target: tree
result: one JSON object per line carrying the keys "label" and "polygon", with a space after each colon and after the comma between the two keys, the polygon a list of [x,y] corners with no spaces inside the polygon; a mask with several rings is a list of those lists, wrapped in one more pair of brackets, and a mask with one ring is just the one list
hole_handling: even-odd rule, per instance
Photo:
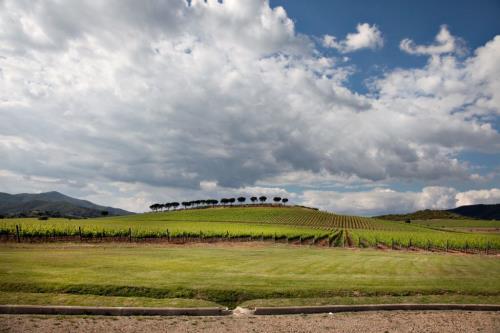
{"label": "tree", "polygon": [[161,205],[157,203],[153,204],[149,207],[153,212],[154,210],[154,212],[158,211],[159,208],[160,210]]}
{"label": "tree", "polygon": [[235,198],[232,198],[228,199],[228,201],[231,205],[237,200]]}
{"label": "tree", "polygon": [[101,216],[108,216],[109,214],[109,212],[105,210],[104,210],[102,211],[101,212]]}
{"label": "tree", "polygon": [[274,202],[279,203],[281,201],[281,197],[274,197],[273,200]]}
{"label": "tree", "polygon": [[283,198],[282,201],[285,205],[288,201],[288,199],[287,198]]}
{"label": "tree", "polygon": [[222,198],[220,201],[223,205],[224,206],[228,203],[228,199],[226,198]]}
{"label": "tree", "polygon": [[212,200],[211,201],[212,206],[214,206],[218,204],[220,202],[218,200],[214,199]]}
{"label": "tree", "polygon": [[258,199],[257,197],[253,196],[249,199],[253,202],[251,203],[255,203]]}
{"label": "tree", "polygon": [[263,203],[267,200],[267,197],[265,196],[260,196],[259,199],[260,202]]}
{"label": "tree", "polygon": [[180,205],[184,206],[185,210],[190,204],[190,203],[185,201],[180,203],[182,204]]}
{"label": "tree", "polygon": [[180,205],[179,202],[172,202],[171,204],[173,208],[174,206],[174,210]]}
{"label": "tree", "polygon": [[244,197],[238,197],[237,200],[239,203],[244,203],[246,200],[246,198]]}

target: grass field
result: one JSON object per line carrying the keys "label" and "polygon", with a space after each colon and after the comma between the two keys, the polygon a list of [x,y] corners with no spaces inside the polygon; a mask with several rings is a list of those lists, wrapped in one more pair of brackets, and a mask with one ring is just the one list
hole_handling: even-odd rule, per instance
{"label": "grass field", "polygon": [[199,299],[230,306],[255,299],[309,298],[347,296],[463,295],[496,297],[500,295],[500,261],[497,257],[441,254],[426,252],[413,253],[407,252],[321,248],[311,247],[291,247],[286,245],[234,246],[166,246],[115,244],[93,245],[67,244],[2,244],[0,248],[0,290],[4,293],[38,293],[138,297],[162,299],[180,298]]}
{"label": "grass field", "polygon": [[[387,246],[429,248],[488,251],[500,249],[500,232],[480,233],[445,231],[439,223],[431,224],[418,221],[411,224],[352,216],[339,215],[296,207],[233,207],[227,208],[193,209],[159,213],[149,213],[118,217],[79,220],[57,219],[42,221],[35,219],[8,219],[0,220],[0,235],[15,235],[18,226],[20,238],[64,236],[73,236],[86,238],[119,237],[134,239],[191,237],[198,238],[251,238],[255,240],[261,239],[280,238],[288,241],[307,240],[327,240],[330,246],[344,246],[373,247],[381,244]],[[450,225],[467,223],[471,224],[492,225],[491,221],[453,221],[441,222]]]}

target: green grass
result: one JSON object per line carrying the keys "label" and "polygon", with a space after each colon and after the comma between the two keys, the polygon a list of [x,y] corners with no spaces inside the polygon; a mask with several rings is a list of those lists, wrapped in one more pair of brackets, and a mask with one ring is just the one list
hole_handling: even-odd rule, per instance
{"label": "green grass", "polygon": [[452,294],[496,296],[500,295],[500,259],[490,256],[473,256],[369,250],[351,250],[309,247],[292,247],[284,245],[253,247],[240,246],[232,248],[216,246],[205,247],[189,246],[176,247],[138,246],[124,244],[86,245],[73,244],[13,245],[2,244],[0,248],[0,291],[9,292],[48,293],[157,298],[182,298],[201,299],[229,306],[253,299],[330,297],[335,296],[390,296]]}
{"label": "green grass", "polygon": [[238,306],[249,308],[262,307],[297,306],[310,306],[333,305],[351,305],[374,304],[401,304],[405,303],[424,304],[438,303],[457,304],[500,304],[500,296],[481,296],[453,294],[443,295],[422,295],[400,296],[385,295],[375,296],[341,296],[327,297],[305,298],[287,298],[265,299],[258,299],[246,301]]}
{"label": "green grass", "polygon": [[104,306],[127,307],[174,307],[178,308],[189,307],[219,307],[222,305],[207,301],[198,299],[164,298],[131,297],[109,296],[87,295],[48,293],[5,292],[0,292],[0,304],[35,305],[52,305],[75,306]]}

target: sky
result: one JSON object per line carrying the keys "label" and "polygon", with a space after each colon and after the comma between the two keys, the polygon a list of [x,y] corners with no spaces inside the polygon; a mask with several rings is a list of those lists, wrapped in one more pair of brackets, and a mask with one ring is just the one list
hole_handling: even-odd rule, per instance
{"label": "sky", "polygon": [[333,212],[368,216],[389,213],[401,213],[424,209],[444,209],[475,203],[500,203],[500,1],[304,1],[176,0],[44,1],[0,0],[0,193],[59,191],[68,195],[137,212],[146,211],[151,203],[227,197],[259,195],[288,197],[291,203],[312,206]]}

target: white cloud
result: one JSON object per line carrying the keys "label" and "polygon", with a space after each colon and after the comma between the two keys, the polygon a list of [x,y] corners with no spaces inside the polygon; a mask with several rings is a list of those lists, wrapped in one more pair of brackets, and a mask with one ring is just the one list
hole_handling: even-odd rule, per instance
{"label": "white cloud", "polygon": [[447,53],[456,53],[462,55],[466,53],[465,42],[464,44],[463,40],[452,35],[449,31],[447,25],[442,25],[438,33],[435,38],[435,43],[427,46],[423,45],[417,45],[413,40],[409,39],[403,39],[400,43],[400,49],[405,52],[410,54],[421,55],[437,55]]}
{"label": "white cloud", "polygon": [[[449,54],[432,57],[424,68],[389,71],[383,78],[374,78],[371,93],[363,95],[348,89],[348,80],[353,68],[320,53],[311,38],[297,33],[292,22],[282,7],[271,8],[267,1],[192,1],[190,7],[183,1],[158,2],[146,7],[134,1],[83,2],[70,0],[58,3],[6,0],[0,3],[0,168],[17,176],[0,176],[0,190],[13,192],[26,191],[57,190],[111,204],[111,200],[139,212],[149,200],[195,196],[201,198],[216,192],[265,191],[282,194],[281,183],[321,186],[337,183],[347,186],[370,186],[403,181],[445,183],[449,180],[480,179],[468,163],[457,158],[462,151],[500,152],[500,136],[493,124],[500,111],[500,36],[496,37],[467,58],[460,60]],[[346,50],[382,46],[377,27],[363,24],[339,44]]]}
{"label": "white cloud", "polygon": [[323,40],[323,46],[329,48],[334,48],[338,50],[342,53],[347,53],[363,49],[377,49],[383,47],[384,41],[381,32],[376,25],[370,25],[367,23],[357,24],[357,32],[347,34],[344,40],[337,41],[336,37],[329,35],[324,35]]}
{"label": "white cloud", "polygon": [[496,204],[500,203],[500,189],[496,188],[486,190],[473,190],[467,191],[460,193],[458,193],[456,197],[457,201],[457,206],[479,204]]}
{"label": "white cloud", "polygon": [[369,216],[376,215],[398,213],[406,213],[424,209],[449,209],[464,205],[468,205],[482,203],[500,203],[500,189],[495,188],[487,190],[483,190],[460,192],[453,188],[433,186],[424,188],[419,192],[400,192],[388,189],[378,188],[369,191],[353,192],[319,191],[305,191],[303,195],[304,204],[340,213],[365,215]]}

